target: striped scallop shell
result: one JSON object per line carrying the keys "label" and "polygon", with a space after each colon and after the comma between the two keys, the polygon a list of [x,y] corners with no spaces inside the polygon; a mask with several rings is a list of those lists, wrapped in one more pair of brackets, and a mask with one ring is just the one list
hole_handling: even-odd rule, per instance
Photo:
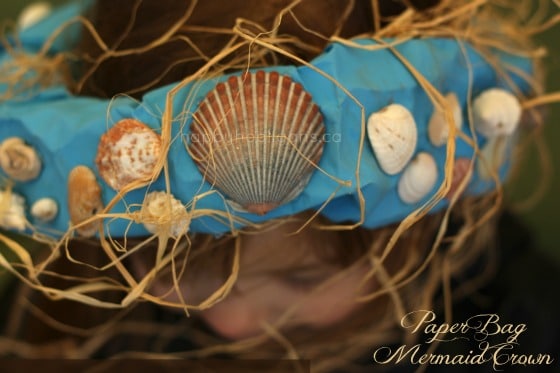
{"label": "striped scallop shell", "polygon": [[433,188],[436,183],[438,172],[435,160],[428,152],[420,152],[406,167],[399,180],[398,187],[398,194],[402,201],[409,204],[413,204],[418,202],[424,198]]}
{"label": "striped scallop shell", "polygon": [[368,136],[378,162],[381,168],[388,174],[393,175],[399,173],[405,167],[412,157],[416,148],[417,138],[417,129],[415,121],[410,111],[400,104],[391,104],[377,112],[371,114],[368,119],[367,128]]}
{"label": "striped scallop shell", "polygon": [[82,236],[89,237],[95,235],[101,222],[94,220],[86,224],[81,223],[95,216],[103,207],[101,192],[101,188],[97,181],[95,175],[91,169],[81,165],[76,167],[69,173],[68,180],[68,206],[70,218],[72,225],[82,224],[76,228],[77,232]]}
{"label": "striped scallop shell", "polygon": [[128,184],[138,180],[144,180],[152,176],[161,152],[161,138],[149,127],[143,123],[134,119],[123,119],[116,124],[101,137],[96,158],[96,164],[101,176],[109,186],[118,191]]}
{"label": "striped scallop shell", "polygon": [[205,97],[194,114],[190,137],[189,151],[205,178],[244,210],[261,215],[294,198],[303,190],[322,154],[324,129],[323,119],[318,107],[301,85],[278,73],[258,71],[259,72],[230,77],[226,82],[220,83]]}

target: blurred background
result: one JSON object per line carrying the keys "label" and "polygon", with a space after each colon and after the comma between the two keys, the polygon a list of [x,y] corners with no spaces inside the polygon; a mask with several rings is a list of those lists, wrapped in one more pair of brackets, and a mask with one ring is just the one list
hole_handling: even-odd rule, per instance
{"label": "blurred background", "polygon": [[[538,190],[544,181],[542,163],[539,159],[538,152],[534,148],[526,154],[521,173],[509,187],[508,192],[508,200],[515,202],[513,206],[519,207],[519,212],[525,221],[536,233],[537,242],[536,246],[548,256],[560,262],[560,233],[560,224],[557,220],[557,214],[560,210],[560,146],[554,143],[560,140],[560,103],[547,106],[546,112],[547,118],[543,136],[548,149],[549,161],[552,166],[551,174],[546,187],[546,193],[534,203],[528,205],[524,202]],[[560,24],[538,36],[537,41],[548,49],[548,55],[545,60],[545,68],[548,76],[547,85],[547,92],[560,91],[560,50],[558,46],[560,38]],[[2,0],[0,4],[0,20],[15,19],[24,7],[35,1],[29,0]],[[50,0],[51,5],[65,4],[69,0]],[[550,9],[558,11],[551,0]],[[118,2],[114,2],[117,7]]]}

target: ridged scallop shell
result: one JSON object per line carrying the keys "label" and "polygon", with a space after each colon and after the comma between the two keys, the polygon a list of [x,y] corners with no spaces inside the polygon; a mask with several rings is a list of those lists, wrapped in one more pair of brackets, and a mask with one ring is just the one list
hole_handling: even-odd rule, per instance
{"label": "ridged scallop shell", "polygon": [[31,26],[37,23],[43,19],[51,13],[52,7],[50,3],[41,1],[39,2],[33,3],[24,8],[18,17],[17,21],[18,29],[22,30]]}
{"label": "ridged scallop shell", "polygon": [[95,161],[101,176],[109,186],[118,191],[131,182],[139,180],[144,180],[152,176],[152,175],[161,152],[161,138],[149,127],[143,123],[134,119],[123,119],[117,123],[102,136],[99,143],[97,156]]}
{"label": "ridged scallop shell", "polygon": [[41,161],[35,149],[29,145],[25,143],[23,139],[16,137],[11,137],[4,140],[0,145],[0,165],[5,173],[14,180],[25,182],[37,178],[41,170]]}
{"label": "ridged scallop shell", "polygon": [[151,233],[161,233],[165,230],[170,236],[177,237],[187,233],[190,220],[188,213],[185,207],[181,202],[168,193],[161,191],[156,191],[148,194],[143,202],[141,212],[141,219],[145,228]]}
{"label": "ridged scallop shell", "polygon": [[459,190],[459,188],[463,182],[468,183],[468,181],[465,181],[465,178],[470,176],[469,174],[469,170],[471,167],[472,160],[470,158],[460,157],[455,160],[450,188],[446,196],[446,198],[451,200]]}
{"label": "ridged scallop shell", "polygon": [[45,197],[40,199],[33,203],[31,210],[31,215],[35,218],[41,221],[46,222],[52,221],[58,213],[58,204],[54,199]]}
{"label": "ridged scallop shell", "polygon": [[205,97],[194,114],[190,137],[189,151],[207,181],[214,185],[238,205],[250,212],[262,215],[297,196],[303,190],[322,154],[324,143],[323,138],[325,129],[319,108],[301,85],[278,73],[258,71],[259,72],[230,77],[226,82],[220,83]]}
{"label": "ridged scallop shell", "polygon": [[397,174],[405,167],[412,157],[416,148],[417,138],[417,127],[414,118],[408,109],[399,104],[391,104],[377,112],[370,115],[368,119],[367,128],[368,136],[378,162],[383,171],[391,175]]}
{"label": "ridged scallop shell", "polygon": [[473,109],[474,125],[476,130],[488,138],[504,135],[509,135],[513,133],[518,126],[521,116],[522,110],[521,105],[517,98],[511,93],[505,90],[498,88],[493,88],[485,91],[475,98],[473,105]]}
{"label": "ridged scallop shell", "polygon": [[25,207],[25,201],[23,197],[11,191],[0,190],[0,227],[7,229],[14,229],[22,231],[26,228]]}
{"label": "ridged scallop shell", "polygon": [[[68,204],[70,219],[72,224],[76,225],[94,216],[103,208],[103,204],[101,196],[101,188],[92,170],[85,166],[80,165],[76,167],[69,173],[68,180]],[[99,220],[95,220],[85,225],[81,225],[77,230],[80,235],[87,237],[93,236],[97,231],[100,225]]]}
{"label": "ridged scallop shell", "polygon": [[433,157],[428,153],[424,152],[420,152],[406,167],[399,180],[398,187],[398,194],[402,201],[409,204],[417,203],[425,197],[433,188],[437,180],[438,171],[436,163]]}
{"label": "ridged scallop shell", "polygon": [[[436,146],[440,146],[446,143],[448,137],[450,125],[446,119],[445,112],[437,109],[433,113],[428,126],[428,133],[431,143]],[[460,130],[462,126],[462,115],[461,106],[455,93],[448,93],[445,97],[446,104],[451,113],[455,127]]]}

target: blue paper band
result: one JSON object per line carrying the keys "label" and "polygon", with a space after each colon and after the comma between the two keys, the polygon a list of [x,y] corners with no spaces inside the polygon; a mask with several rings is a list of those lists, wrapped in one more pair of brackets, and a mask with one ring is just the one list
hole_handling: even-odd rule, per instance
{"label": "blue paper band", "polygon": [[[315,210],[328,201],[321,213],[334,222],[358,222],[361,217],[357,188],[361,188],[365,201],[365,227],[373,228],[400,221],[428,200],[443,181],[447,146],[435,147],[428,139],[427,126],[435,107],[418,81],[389,48],[371,48],[379,44],[371,39],[353,40],[361,47],[333,43],[308,66],[281,66],[268,68],[290,77],[301,84],[311,95],[323,114],[326,128],[324,153],[318,166],[325,172],[316,171],[304,191],[295,199],[262,216],[232,211],[219,193],[210,194],[196,201],[196,209],[225,210],[254,222],[290,215],[306,210]],[[53,86],[28,98],[16,97],[0,104],[0,142],[9,137],[21,137],[38,151],[43,163],[43,168],[38,178],[27,183],[16,182],[12,190],[25,197],[28,205],[41,197],[51,197],[59,203],[59,213],[53,221],[45,224],[27,217],[39,229],[64,233],[69,227],[66,185],[69,173],[76,165],[85,165],[98,172],[94,163],[100,136],[120,119],[135,118],[161,133],[161,115],[170,86],[159,88],[147,93],[140,103],[124,97],[107,100],[72,95],[62,86]],[[367,140],[363,119],[391,103],[400,103],[412,112],[418,128],[417,152],[425,151],[434,156],[439,172],[437,182],[430,194],[416,204],[403,203],[397,194],[399,174],[390,176],[382,171]],[[491,65],[472,47],[464,42],[450,39],[413,39],[393,47],[441,93],[455,92],[463,109],[463,121],[468,124],[467,101],[489,87],[507,87]],[[187,206],[198,195],[211,189],[184,147],[193,112],[203,98],[218,82],[226,80],[228,75],[216,78],[198,81],[180,90],[174,99],[173,141],[168,155],[170,192]],[[53,14],[47,20],[19,36],[24,46],[30,53],[38,50],[46,38],[63,22],[82,11],[79,6],[73,5]],[[147,187],[130,192],[109,213],[137,211],[148,191],[167,190],[161,174],[158,179]],[[147,233],[142,224],[123,219],[106,220],[106,229],[112,237],[143,235]],[[229,223],[206,216],[192,220],[189,231],[219,234],[231,230]],[[496,52],[502,65],[512,66],[529,74],[532,70],[531,60]],[[495,187],[493,181],[483,179],[475,173],[467,190],[472,193],[482,193]],[[473,148],[458,138],[455,157],[473,157]],[[117,193],[99,178],[105,203],[114,198]],[[524,93],[529,91],[528,83],[512,73],[509,77]],[[74,41],[61,38],[55,46],[56,50],[70,49]],[[10,56],[3,52],[0,61],[9,61]],[[446,201],[441,201],[433,211],[445,207]],[[361,137],[365,140],[361,155],[359,146]],[[463,131],[471,137],[469,126],[464,126]],[[334,178],[348,182],[349,186],[341,185]],[[355,174],[359,163],[359,185]],[[486,140],[478,135],[481,144]],[[506,172],[505,168],[501,170],[502,178]]]}

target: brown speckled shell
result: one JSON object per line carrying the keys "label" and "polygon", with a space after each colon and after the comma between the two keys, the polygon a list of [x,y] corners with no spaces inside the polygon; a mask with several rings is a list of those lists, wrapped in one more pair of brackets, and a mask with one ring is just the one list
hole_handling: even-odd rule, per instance
{"label": "brown speckled shell", "polygon": [[152,176],[155,167],[161,152],[161,138],[149,127],[141,122],[134,119],[123,119],[110,129],[101,137],[95,162],[98,168],[100,175],[107,184],[117,191],[133,181],[146,179]]}
{"label": "brown speckled shell", "polygon": [[[80,223],[92,217],[103,208],[103,204],[101,196],[101,188],[92,170],[85,166],[80,165],[74,168],[70,173],[68,177],[68,206],[71,223],[75,225]],[[93,221],[76,229],[79,235],[87,237],[93,236],[98,230],[100,221]]]}
{"label": "brown speckled shell", "polygon": [[259,72],[230,77],[226,82],[220,83],[205,97],[194,114],[191,128],[189,150],[204,177],[244,210],[261,215],[294,198],[304,189],[322,154],[324,143],[323,137],[325,130],[323,119],[318,107],[301,85],[276,72]]}

